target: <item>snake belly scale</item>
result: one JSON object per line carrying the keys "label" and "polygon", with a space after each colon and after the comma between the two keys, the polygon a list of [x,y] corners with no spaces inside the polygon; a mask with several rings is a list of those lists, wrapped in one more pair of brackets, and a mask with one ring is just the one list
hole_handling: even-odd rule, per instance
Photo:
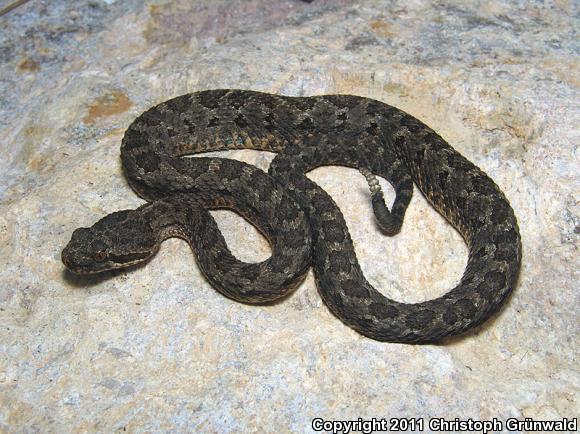
{"label": "snake belly scale", "polygon": [[[126,130],[120,149],[125,176],[136,193],[149,202],[135,210],[118,211],[103,218],[91,227],[77,229],[62,253],[63,262],[73,273],[84,274],[125,267],[149,259],[167,237],[181,237],[190,243],[200,268],[212,285],[226,296],[245,303],[265,303],[284,297],[298,285],[308,268],[313,267],[318,289],[324,302],[339,319],[363,335],[383,342],[428,343],[465,332],[495,314],[515,286],[521,262],[521,242],[515,214],[503,193],[485,173],[462,156],[426,125],[399,109],[371,99],[348,95],[289,97],[252,91],[224,89],[195,92],[166,101],[141,114]],[[322,165],[340,165],[359,169],[369,183],[376,222],[387,236],[399,232],[415,183],[429,202],[463,237],[469,248],[468,264],[459,283],[442,297],[410,305],[387,298],[369,284],[361,271],[344,218],[333,199],[304,173]],[[260,263],[245,263],[233,257],[209,210],[232,209],[254,224],[270,242],[272,257]],[[250,165],[230,159],[208,157],[184,158],[195,153],[244,148],[275,152],[268,174]],[[396,198],[391,208],[386,206],[376,176],[385,178],[395,188]]]}

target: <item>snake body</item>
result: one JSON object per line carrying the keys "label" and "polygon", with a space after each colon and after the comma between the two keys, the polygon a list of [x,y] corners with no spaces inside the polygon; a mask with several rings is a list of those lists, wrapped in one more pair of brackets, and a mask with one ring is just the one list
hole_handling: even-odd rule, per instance
{"label": "snake body", "polygon": [[[75,273],[89,273],[124,267],[150,258],[164,239],[174,236],[186,239],[194,251],[200,268],[213,286],[229,297],[249,304],[273,301],[290,293],[311,265],[323,301],[340,320],[363,335],[381,341],[416,343],[434,342],[464,332],[486,320],[497,311],[515,286],[521,262],[521,242],[515,214],[503,193],[486,174],[462,156],[426,125],[399,109],[371,99],[348,95],[290,97],[243,90],[210,90],[184,95],[164,102],[143,113],[128,128],[122,141],[121,156],[125,175],[134,191],[149,202],[136,210],[119,211],[100,220],[93,227],[77,229],[62,255],[64,264]],[[370,184],[373,209],[379,226],[388,236],[399,232],[415,183],[430,203],[462,236],[470,249],[467,265],[460,282],[444,296],[423,303],[407,304],[388,299],[367,282],[358,263],[344,217],[332,198],[304,174],[322,165],[340,165],[359,169]],[[233,257],[208,209],[230,208],[251,221],[270,241],[273,256],[260,263],[244,263]],[[248,164],[232,160],[206,157],[184,158],[188,154],[244,148],[275,152],[268,174]],[[396,198],[390,210],[385,204],[376,176],[385,178],[395,188]]]}

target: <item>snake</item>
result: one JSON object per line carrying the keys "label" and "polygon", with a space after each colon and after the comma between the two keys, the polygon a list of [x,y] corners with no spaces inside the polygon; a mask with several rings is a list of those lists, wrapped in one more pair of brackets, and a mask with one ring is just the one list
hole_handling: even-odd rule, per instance
{"label": "snake", "polygon": [[[478,326],[498,312],[516,286],[521,262],[521,240],[515,213],[501,190],[487,174],[460,154],[432,129],[406,112],[378,100],[346,94],[297,97],[234,89],[213,89],[179,96],[154,106],[137,117],[125,131],[121,145],[121,164],[130,187],[147,202],[137,209],[117,211],[102,218],[91,227],[76,229],[61,256],[66,268],[76,274],[98,273],[143,263],[155,255],[164,239],[178,237],[188,241],[201,271],[212,286],[227,297],[243,303],[264,304],[280,301],[298,287],[311,267],[323,302],[339,320],[364,336],[379,341],[416,344],[437,343]],[[467,265],[459,282],[441,297],[417,303],[404,303],[385,296],[366,280],[359,264],[344,216],[330,195],[305,174],[319,166],[343,166],[356,169],[367,179],[375,222],[383,234],[393,237],[400,231],[415,185],[438,213],[463,237],[468,249]],[[254,225],[270,244],[272,255],[262,262],[242,262],[232,254],[210,210],[230,209]],[[267,173],[252,165],[237,160],[205,155],[209,152],[248,148],[275,154]],[[378,178],[388,181],[396,192],[392,206],[387,206]]]}

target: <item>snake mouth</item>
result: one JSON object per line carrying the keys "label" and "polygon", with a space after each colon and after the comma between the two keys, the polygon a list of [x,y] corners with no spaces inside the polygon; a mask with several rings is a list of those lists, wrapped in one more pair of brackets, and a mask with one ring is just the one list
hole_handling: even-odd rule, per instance
{"label": "snake mouth", "polygon": [[72,273],[76,275],[86,275],[93,274],[97,273],[95,271],[85,267],[81,267],[75,266],[69,263],[63,259],[63,262],[67,270]]}
{"label": "snake mouth", "polygon": [[141,252],[123,255],[111,255],[106,262],[101,263],[93,262],[88,265],[81,264],[80,261],[75,260],[73,255],[65,248],[61,255],[61,259],[67,270],[77,275],[93,275],[105,272],[134,267],[143,263],[152,256],[152,252]]}
{"label": "snake mouth", "polygon": [[139,262],[135,262],[130,264],[124,264],[120,266],[116,266],[112,265],[100,268],[96,268],[88,266],[84,266],[68,263],[63,260],[66,269],[76,275],[95,275],[108,272],[126,268],[136,265]]}
{"label": "snake mouth", "polygon": [[67,270],[77,275],[85,275],[96,274],[103,271],[105,270],[96,269],[86,266],[79,265],[72,262],[68,256],[65,256],[64,251],[61,259]]}
{"label": "snake mouth", "polygon": [[94,275],[106,270],[94,270],[89,268],[83,267],[74,267],[66,266],[66,269],[76,275],[82,276],[83,275]]}

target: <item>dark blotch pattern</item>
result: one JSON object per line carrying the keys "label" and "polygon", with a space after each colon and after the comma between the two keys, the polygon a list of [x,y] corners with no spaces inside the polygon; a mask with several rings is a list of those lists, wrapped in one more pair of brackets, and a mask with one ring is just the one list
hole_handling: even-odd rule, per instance
{"label": "dark blotch pattern", "polygon": [[147,172],[153,172],[158,170],[161,160],[156,154],[147,153],[143,153],[135,156],[135,161],[138,166],[143,168]]}

